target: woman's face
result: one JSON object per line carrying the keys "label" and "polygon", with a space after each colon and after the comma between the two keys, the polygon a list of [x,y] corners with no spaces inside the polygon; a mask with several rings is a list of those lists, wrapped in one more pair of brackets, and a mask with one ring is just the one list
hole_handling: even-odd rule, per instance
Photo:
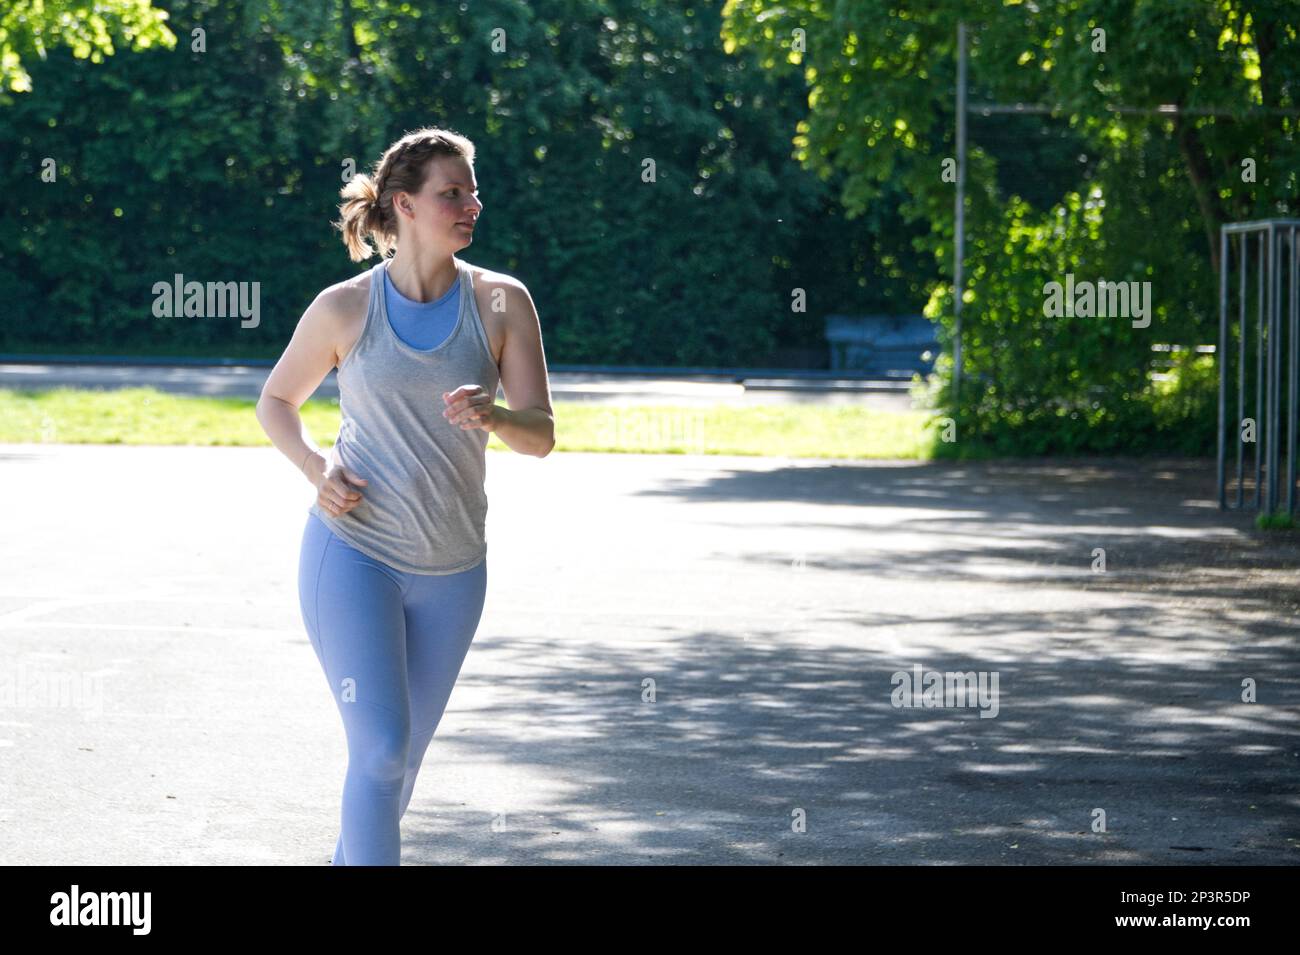
{"label": "woman's face", "polygon": [[407,224],[414,226],[420,243],[438,246],[450,244],[463,248],[472,242],[475,221],[484,207],[475,194],[478,189],[472,166],[461,157],[438,157],[430,161],[428,174],[420,193],[409,197],[414,218]]}

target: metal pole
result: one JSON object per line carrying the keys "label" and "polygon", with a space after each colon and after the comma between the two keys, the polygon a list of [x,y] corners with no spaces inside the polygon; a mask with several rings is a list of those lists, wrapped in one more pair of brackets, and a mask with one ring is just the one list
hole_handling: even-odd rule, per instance
{"label": "metal pole", "polygon": [[1255,481],[1253,504],[1257,512],[1262,506],[1262,449],[1266,416],[1264,381],[1265,328],[1264,321],[1266,300],[1264,280],[1267,230],[1261,229],[1259,237],[1257,276],[1257,335],[1256,358],[1256,393],[1254,438]]}
{"label": "metal pole", "polygon": [[1237,493],[1236,508],[1241,509],[1244,502],[1244,444],[1241,438],[1242,421],[1245,415],[1245,387],[1247,368],[1247,334],[1246,309],[1248,254],[1247,234],[1241,233],[1239,244],[1239,327],[1238,390],[1238,409],[1234,426],[1237,464]]}
{"label": "metal pole", "polygon": [[1267,448],[1265,513],[1270,515],[1276,510],[1278,490],[1278,442],[1277,425],[1280,415],[1277,374],[1279,351],[1278,337],[1280,278],[1278,266],[1280,238],[1279,230],[1270,223],[1269,230],[1269,256],[1268,273],[1269,296],[1268,321],[1269,327],[1267,365],[1268,382],[1267,386],[1268,402],[1267,426],[1268,430],[1268,443]]}
{"label": "metal pole", "polygon": [[957,44],[958,50],[956,104],[957,175],[955,207],[954,260],[954,325],[953,342],[954,382],[954,399],[959,396],[962,377],[962,325],[964,242],[964,197],[966,154],[966,83],[967,71],[966,28],[964,22],[959,22],[957,28]]}
{"label": "metal pole", "polygon": [[1220,511],[1226,509],[1225,488],[1225,425],[1227,380],[1229,372],[1229,364],[1227,360],[1227,324],[1228,238],[1227,233],[1221,226],[1220,237],[1220,249],[1219,344],[1217,353],[1219,369],[1217,465],[1217,484]]}
{"label": "metal pole", "polygon": [[1288,517],[1295,517],[1295,486],[1296,464],[1295,456],[1297,401],[1297,363],[1300,358],[1297,347],[1298,318],[1300,318],[1300,305],[1297,301],[1298,284],[1296,266],[1300,258],[1297,254],[1296,241],[1296,226],[1290,228],[1290,259],[1289,317],[1287,337],[1289,348],[1289,394],[1287,424],[1288,463],[1286,504]]}

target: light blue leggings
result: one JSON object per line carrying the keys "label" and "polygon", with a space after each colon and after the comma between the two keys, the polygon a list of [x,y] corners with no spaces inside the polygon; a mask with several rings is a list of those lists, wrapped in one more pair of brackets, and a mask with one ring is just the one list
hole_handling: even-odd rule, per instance
{"label": "light blue leggings", "polygon": [[305,627],[342,717],[349,753],[342,797],[341,830],[332,865],[398,865],[400,860],[400,820],[408,805],[426,749],[432,739],[480,621],[486,593],[486,559],[472,569],[448,575],[426,575],[401,572],[357,550],[333,533],[316,515],[309,513],[302,539],[299,569],[299,596]]}

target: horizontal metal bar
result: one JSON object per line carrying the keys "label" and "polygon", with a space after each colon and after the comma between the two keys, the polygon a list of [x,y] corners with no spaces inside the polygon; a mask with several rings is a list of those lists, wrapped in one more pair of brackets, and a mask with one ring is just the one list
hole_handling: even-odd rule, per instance
{"label": "horizontal metal bar", "polygon": [[1235,233],[1259,231],[1272,227],[1288,227],[1295,226],[1300,227],[1300,219],[1269,219],[1226,224],[1221,225],[1222,232],[1230,234]]}
{"label": "horizontal metal bar", "polygon": [[[1253,107],[1242,109],[1225,109],[1218,107],[1181,107],[1174,104],[1165,104],[1155,107],[1137,107],[1101,104],[1100,112],[1145,115],[1194,115],[1201,116],[1246,117],[1258,115],[1300,115],[1300,109],[1277,107]],[[1064,114],[1086,112],[1075,106],[1022,103],[1010,104],[988,103],[974,103],[967,106],[967,111],[988,114],[1018,113],[1031,114]]]}

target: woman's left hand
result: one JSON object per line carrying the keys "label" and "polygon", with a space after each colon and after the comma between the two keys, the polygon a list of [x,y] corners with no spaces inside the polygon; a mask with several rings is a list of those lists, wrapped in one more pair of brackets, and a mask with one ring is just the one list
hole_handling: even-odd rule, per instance
{"label": "woman's left hand", "polygon": [[483,387],[476,384],[459,386],[455,391],[442,393],[446,407],[442,413],[452,424],[457,425],[463,430],[481,429],[489,433],[494,432],[499,422],[499,409]]}

